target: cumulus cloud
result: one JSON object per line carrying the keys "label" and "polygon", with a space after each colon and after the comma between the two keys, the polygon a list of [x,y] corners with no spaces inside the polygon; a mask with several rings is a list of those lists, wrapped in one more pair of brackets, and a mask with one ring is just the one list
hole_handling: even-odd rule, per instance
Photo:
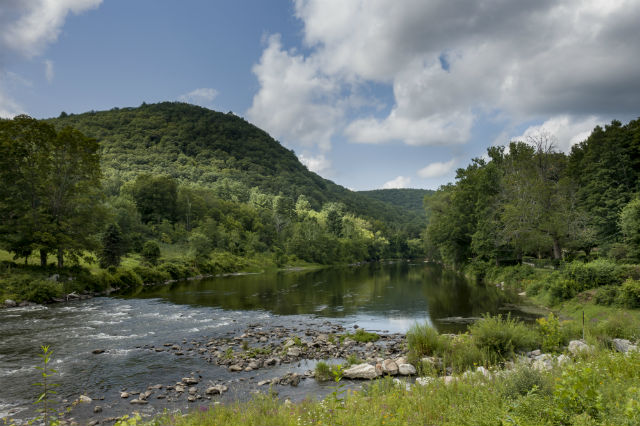
{"label": "cumulus cloud", "polygon": [[455,160],[453,159],[447,162],[434,162],[429,164],[423,168],[418,171],[418,175],[423,178],[436,178],[444,176],[452,171],[454,167]]}
{"label": "cumulus cloud", "polygon": [[3,4],[3,13],[0,13],[0,25],[3,29],[0,41],[5,47],[29,57],[33,57],[41,52],[47,44],[56,41],[67,16],[70,13],[78,14],[90,9],[98,7],[103,0],[6,0]]}
{"label": "cumulus cloud", "polygon": [[397,177],[387,182],[386,182],[382,185],[382,189],[387,189],[406,188],[410,185],[411,179],[410,177],[398,176]]}
{"label": "cumulus cloud", "polygon": [[510,139],[524,141],[542,134],[552,135],[555,140],[555,145],[556,149],[566,152],[570,151],[572,145],[579,143],[585,140],[596,126],[604,124],[604,120],[600,119],[596,116],[591,116],[584,118],[576,119],[566,115],[553,117],[538,126],[530,126],[519,136]]}
{"label": "cumulus cloud", "polygon": [[[290,140],[329,145],[331,137],[342,132],[353,142],[376,143],[399,141],[412,145],[461,144],[469,141],[474,123],[484,115],[499,115],[513,126],[532,121],[568,120],[570,132],[594,121],[591,117],[637,114],[640,107],[640,58],[636,41],[640,36],[640,2],[632,0],[543,0],[532,2],[497,0],[459,3],[446,0],[410,0],[399,2],[392,0],[294,0],[296,17],[302,21],[306,54],[287,51],[276,37],[271,39],[254,71],[261,85],[248,115],[268,130]],[[346,102],[354,87],[381,84],[393,87],[394,103],[383,116],[366,114]],[[557,139],[574,138],[563,134]]]}
{"label": "cumulus cloud", "polygon": [[324,154],[320,154],[315,156],[307,154],[307,155],[302,154],[298,156],[298,157],[301,162],[311,171],[316,173],[320,173],[329,170],[331,167],[331,163]]}
{"label": "cumulus cloud", "polygon": [[53,62],[50,60],[46,60],[44,61],[45,69],[45,77],[47,81],[47,82],[51,83],[53,81],[54,75],[54,69]]}
{"label": "cumulus cloud", "polygon": [[279,35],[274,35],[269,38],[259,63],[252,68],[260,84],[260,90],[254,97],[252,105],[247,113],[249,119],[261,127],[265,128],[276,137],[287,143],[295,143],[305,147],[318,147],[323,150],[328,150],[334,133],[343,113],[339,102],[333,102],[339,90],[338,83],[321,72],[318,64],[312,59],[291,51],[284,50]]}
{"label": "cumulus cloud", "polygon": [[187,102],[192,104],[204,106],[210,106],[212,101],[217,97],[219,93],[216,89],[210,88],[198,88],[190,92],[182,95],[178,99],[183,102]]}

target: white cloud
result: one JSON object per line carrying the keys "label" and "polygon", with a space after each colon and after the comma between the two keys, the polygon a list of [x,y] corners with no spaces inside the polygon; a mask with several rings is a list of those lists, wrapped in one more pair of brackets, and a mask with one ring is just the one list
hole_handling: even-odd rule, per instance
{"label": "white cloud", "polygon": [[0,118],[12,118],[17,115],[25,112],[23,110],[13,99],[3,92],[2,88],[0,86]]}
{"label": "white cloud", "polygon": [[397,177],[387,182],[386,182],[382,185],[382,189],[386,189],[405,188],[409,186],[411,181],[411,177],[398,176]]}
{"label": "white cloud", "polygon": [[513,140],[525,141],[530,138],[542,133],[552,135],[556,141],[555,145],[558,150],[566,152],[570,151],[572,145],[584,141],[591,133],[594,128],[598,125],[602,125],[604,121],[595,116],[590,116],[585,118],[577,119],[565,115],[552,118],[537,126],[531,126],[524,131],[522,135],[510,139]]}
{"label": "white cloud", "polygon": [[437,162],[431,163],[426,166],[418,171],[418,175],[423,178],[438,178],[444,176],[452,171],[454,167],[455,160],[453,159],[447,162]]}
{"label": "white cloud", "polygon": [[71,12],[75,14],[79,14],[87,10],[95,8],[101,4],[102,0],[9,0],[3,3],[3,13],[0,13],[0,25],[3,29],[0,41],[5,47],[29,57],[33,57],[41,52],[47,44],[56,41],[67,16]]}
{"label": "white cloud", "polygon": [[320,154],[315,156],[311,155],[306,155],[302,154],[298,156],[299,159],[309,170],[319,174],[319,173],[327,171],[331,168],[331,164],[330,160],[326,158],[325,154]]}
{"label": "white cloud", "polygon": [[53,81],[54,75],[54,66],[52,61],[50,60],[46,60],[44,61],[45,69],[45,77],[47,81],[47,82],[51,83]]}
{"label": "white cloud", "polygon": [[202,106],[210,106],[212,101],[217,97],[219,93],[216,89],[210,88],[198,88],[190,92],[179,96],[178,100],[189,103]]}
{"label": "white cloud", "polygon": [[308,148],[316,146],[325,151],[330,149],[331,139],[343,113],[342,107],[333,101],[339,89],[338,83],[322,74],[313,58],[305,58],[301,55],[283,50],[279,35],[270,36],[259,63],[252,70],[257,77],[261,87],[258,93],[254,96],[253,103],[247,113],[249,119],[287,144],[295,143]]}
{"label": "white cloud", "polygon": [[[254,71],[261,85],[248,115],[268,130],[290,141],[328,146],[332,137],[342,132],[353,142],[382,143],[399,140],[412,145],[459,144],[469,141],[473,125],[480,116],[498,114],[512,127],[534,120],[540,121],[563,117],[576,128],[594,121],[583,117],[611,117],[636,114],[640,107],[640,52],[635,41],[640,38],[640,3],[636,0],[543,0],[532,2],[498,0],[460,3],[447,0],[352,0],[294,0],[296,15],[304,25],[305,54],[285,50],[278,39],[271,39]],[[347,101],[355,89],[373,83],[393,86],[394,103],[386,116],[370,116]]]}

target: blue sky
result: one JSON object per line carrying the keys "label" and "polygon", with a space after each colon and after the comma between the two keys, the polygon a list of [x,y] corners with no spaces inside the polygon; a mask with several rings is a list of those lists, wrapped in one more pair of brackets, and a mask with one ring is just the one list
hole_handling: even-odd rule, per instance
{"label": "blue sky", "polygon": [[90,0],[0,0],[0,117],[24,113],[40,118],[56,116],[62,111],[76,113],[171,100],[190,102],[224,112],[231,111],[258,125],[295,152],[309,168],[342,185],[356,190],[389,187],[435,188],[454,179],[456,168],[466,166],[473,157],[482,156],[488,146],[547,133],[554,137],[558,149],[567,151],[571,145],[584,139],[595,125],[608,123],[615,118],[625,122],[640,115],[640,2],[634,0],[540,1],[485,0],[454,2],[443,0],[246,0],[242,1]]}

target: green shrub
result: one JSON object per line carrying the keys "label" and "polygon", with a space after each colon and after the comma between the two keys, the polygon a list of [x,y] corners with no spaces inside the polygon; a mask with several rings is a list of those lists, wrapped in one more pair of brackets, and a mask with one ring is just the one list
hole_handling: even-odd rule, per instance
{"label": "green shrub", "polygon": [[124,269],[119,269],[113,277],[113,287],[125,291],[133,290],[143,285],[141,278],[133,271]]}
{"label": "green shrub", "polygon": [[640,323],[631,315],[624,313],[620,313],[609,317],[607,320],[598,322],[595,327],[591,328],[590,333],[595,337],[599,337],[602,342],[613,338],[620,338],[634,340],[640,337]]}
{"label": "green shrub", "polygon": [[538,393],[544,395],[551,394],[553,389],[552,384],[548,375],[528,365],[519,364],[505,376],[503,384],[504,388],[502,390],[504,397],[509,398],[515,398],[519,396],[525,395],[534,390]]}
{"label": "green shrub", "polygon": [[503,358],[516,351],[532,350],[537,344],[536,333],[519,320],[512,318],[509,314],[506,318],[501,315],[493,316],[485,315],[482,319],[470,326],[469,330],[479,348],[484,349]]}
{"label": "green shrub", "polygon": [[610,260],[604,259],[600,259],[584,264],[580,262],[574,262],[566,264],[562,272],[565,277],[578,283],[581,290],[608,285],[616,285],[622,282],[616,272],[617,268],[616,264]]}
{"label": "green shrub", "polygon": [[618,292],[619,286],[604,286],[597,289],[594,295],[594,302],[599,305],[603,305],[608,306],[612,305],[617,302]]}
{"label": "green shrub", "polygon": [[153,268],[141,266],[136,266],[133,270],[141,279],[143,283],[148,284],[152,284],[163,283],[171,278],[171,275],[165,271],[159,268]]}
{"label": "green shrub", "polygon": [[160,247],[155,241],[149,240],[144,243],[141,253],[143,260],[147,263],[151,265],[155,265],[157,264],[161,254]]}
{"label": "green shrub", "polygon": [[541,349],[546,352],[553,352],[559,350],[562,342],[562,336],[560,328],[560,323],[558,317],[551,312],[548,317],[538,318],[536,321],[538,325],[538,329],[541,335],[542,341]]}
{"label": "green shrub", "polygon": [[431,356],[443,351],[446,346],[448,346],[448,339],[445,337],[440,335],[435,328],[426,323],[421,324],[415,324],[410,328],[406,334],[406,336],[410,357],[416,359],[423,356]]}
{"label": "green shrub", "polygon": [[454,373],[460,373],[470,369],[475,369],[476,366],[496,364],[499,360],[496,354],[492,353],[485,348],[480,348],[472,337],[467,333],[459,334],[449,340],[449,345],[443,346],[438,354],[442,357],[442,362],[444,367],[450,367]]}
{"label": "green shrub", "polygon": [[176,280],[190,277],[192,274],[189,266],[181,263],[173,262],[162,263],[158,268],[161,271],[168,273],[171,278],[172,279]]}
{"label": "green shrub", "polygon": [[327,381],[333,378],[332,370],[330,365],[323,361],[319,361],[315,367],[315,379],[318,381]]}
{"label": "green shrub", "polygon": [[622,305],[628,308],[640,308],[640,281],[629,278],[623,284],[620,288],[618,295],[618,302]]}
{"label": "green shrub", "polygon": [[48,280],[40,280],[37,279],[30,281],[27,288],[23,289],[22,298],[37,303],[42,303],[50,301],[54,298],[62,297],[63,293],[63,288],[61,284],[57,282]]}

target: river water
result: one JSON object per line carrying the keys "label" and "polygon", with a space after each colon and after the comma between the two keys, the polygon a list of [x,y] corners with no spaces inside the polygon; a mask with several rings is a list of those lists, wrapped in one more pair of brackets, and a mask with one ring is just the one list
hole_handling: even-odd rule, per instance
{"label": "river water", "polygon": [[[397,262],[361,266],[222,277],[197,281],[187,281],[149,289],[129,297],[101,298],[44,306],[0,309],[0,417],[28,418],[34,411],[33,402],[40,390],[32,384],[39,381],[38,372],[40,345],[49,345],[53,351],[52,365],[57,371],[52,380],[58,384],[59,400],[73,401],[82,393],[101,400],[73,410],[81,425],[93,416],[93,407],[99,403],[103,409],[102,417],[120,415],[133,408],[119,396],[123,389],[143,391],[151,384],[174,384],[189,375],[200,375],[204,382],[229,384],[230,390],[220,400],[246,399],[257,389],[256,382],[289,372],[313,369],[313,363],[280,366],[247,373],[229,373],[226,368],[209,363],[197,356],[176,356],[166,351],[157,352],[148,348],[203,339],[239,336],[250,325],[263,328],[286,327],[291,330],[319,329],[337,324],[347,328],[357,325],[368,330],[391,333],[404,332],[415,322],[428,322],[443,332],[462,331],[466,326],[455,317],[472,318],[487,313],[504,312],[514,298],[499,289],[471,284],[458,275],[432,264]],[[279,390],[281,397],[299,399],[307,395],[324,396],[331,388],[309,379],[296,388],[286,387]],[[194,406],[183,402],[154,401],[141,409],[149,413],[166,408],[186,409]],[[91,352],[97,349],[106,351],[96,355]],[[204,400],[200,406],[212,403]]]}

